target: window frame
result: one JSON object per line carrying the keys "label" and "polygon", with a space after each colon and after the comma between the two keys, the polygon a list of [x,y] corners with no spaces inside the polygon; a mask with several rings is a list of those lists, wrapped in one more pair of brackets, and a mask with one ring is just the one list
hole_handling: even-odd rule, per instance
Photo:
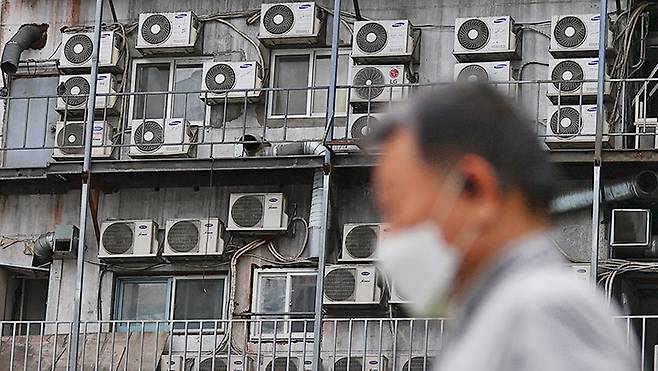
{"label": "window frame", "polygon": [[[275,61],[278,56],[301,56],[308,55],[309,65],[307,89],[308,93],[306,99],[306,112],[303,114],[274,114],[273,110],[274,104],[274,95],[278,92],[274,90],[270,90],[266,101],[267,105],[267,119],[274,119],[299,118],[324,118],[326,115],[326,109],[324,113],[313,113],[313,101],[316,84],[316,69],[315,71],[316,61],[318,56],[331,56],[331,50],[327,48],[312,48],[308,49],[276,49],[271,51],[270,56],[270,64],[271,68],[268,82],[270,87],[274,89],[276,74]],[[352,68],[354,64],[351,59],[351,51],[347,48],[339,48],[338,52],[339,56],[348,56],[347,75],[347,85],[351,79]],[[350,109],[349,104],[349,93],[346,96],[346,108],[345,112],[336,112],[335,117],[347,117]]]}
{"label": "window frame", "polygon": [[[258,313],[264,313],[260,311],[261,283],[261,279],[267,277],[285,277],[286,281],[285,288],[285,313],[289,312],[292,286],[292,276],[312,276],[317,278],[318,271],[314,268],[256,268],[254,271],[254,278],[252,286],[251,307],[253,313],[256,313],[253,318],[260,319],[279,319],[284,320],[283,325],[283,330],[276,332],[276,339],[287,338],[300,339],[313,337],[313,331],[307,328],[307,332],[299,331],[291,332],[289,320],[294,319],[289,315],[284,314],[268,316],[267,317],[258,315]],[[274,339],[274,331],[270,333],[263,332],[255,322],[251,328],[250,333],[252,339]],[[309,322],[313,319],[307,319]],[[303,318],[298,319],[303,321]],[[315,289],[317,290],[317,284]]]}
{"label": "window frame", "polygon": [[[194,274],[183,276],[172,276],[168,275],[160,276],[121,276],[116,278],[116,286],[114,294],[114,306],[113,320],[117,322],[123,330],[127,330],[127,324],[121,325],[122,320],[123,322],[132,321],[138,322],[141,320],[127,320],[120,318],[123,301],[123,283],[128,282],[149,283],[166,282],[167,286],[167,295],[165,305],[167,313],[167,318],[162,320],[151,320],[163,322],[156,327],[165,331],[169,331],[176,334],[185,333],[189,334],[204,333],[215,333],[215,328],[204,328],[200,325],[200,329],[178,329],[173,326],[173,321],[188,321],[192,322],[219,321],[217,328],[218,333],[224,332],[226,326],[224,322],[227,318],[228,308],[228,275],[224,274],[202,275]],[[173,320],[176,295],[176,281],[181,280],[204,280],[223,280],[222,305],[222,309],[221,318],[213,319],[201,319]],[[148,324],[144,326],[152,329],[157,326],[154,324]],[[134,331],[141,331],[141,327],[133,330]]]}
{"label": "window frame", "polygon": [[[137,58],[132,60],[130,82],[130,94],[128,114],[129,122],[137,120],[147,120],[145,119],[134,118],[135,101],[137,84],[137,72],[140,65],[159,64],[169,64],[169,71],[168,94],[165,95],[166,99],[166,113],[164,119],[173,118],[174,99],[177,94],[175,91],[175,74],[177,65],[186,65],[203,64],[207,62],[212,62],[213,58],[209,56],[201,56],[197,57],[175,57],[171,58],[161,57]],[[204,120],[190,120],[186,118],[191,125],[196,126],[210,126],[211,106],[201,102],[205,105]],[[199,86],[199,95],[203,86]],[[194,93],[187,94],[193,96]]]}

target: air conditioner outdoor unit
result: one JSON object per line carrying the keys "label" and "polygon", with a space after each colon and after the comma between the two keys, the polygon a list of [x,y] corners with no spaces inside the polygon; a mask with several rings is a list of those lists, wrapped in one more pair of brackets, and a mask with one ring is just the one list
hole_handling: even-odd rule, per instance
{"label": "air conditioner outdoor unit", "polygon": [[221,234],[221,225],[218,218],[209,218],[207,219],[172,219],[166,221],[165,236],[165,240],[163,256],[174,258],[177,257],[200,257],[217,256],[223,254],[223,242]]}
{"label": "air conditioner outdoor unit", "polygon": [[210,62],[204,63],[203,70],[202,89],[204,92],[200,94],[200,98],[208,104],[218,104],[234,102],[244,102],[245,99],[253,100],[261,95],[261,90],[248,90],[251,89],[260,89],[262,86],[262,73],[261,67],[257,62],[249,61],[241,62]]}
{"label": "air conditioner outdoor unit", "polygon": [[232,231],[258,232],[277,231],[285,231],[288,227],[288,216],[286,213],[286,200],[283,193],[231,193],[229,199],[229,213],[227,230]]}
{"label": "air conditioner outdoor unit", "polygon": [[[85,113],[91,85],[90,75],[62,75],[59,79],[59,86],[64,89],[58,88],[58,96],[56,110],[66,117],[81,116]],[[115,88],[116,82],[113,74],[98,74],[96,83],[97,93],[95,104],[95,110],[97,114],[105,116],[112,115],[118,113],[117,106],[118,101]]]}
{"label": "air conditioner outdoor unit", "polygon": [[[596,130],[596,117],[597,105],[569,105],[557,106],[549,105],[547,114],[546,133],[545,142],[549,148],[589,148],[593,146],[595,140]],[[606,146],[610,139],[606,134],[609,132],[608,124],[604,121],[603,130],[603,141]]]}
{"label": "air conditioner outdoor unit", "polygon": [[167,13],[143,13],[139,15],[139,22],[136,47],[142,54],[146,55],[164,53],[193,53],[197,51],[198,47],[197,41],[200,30],[200,24],[195,14],[190,11],[185,12]]}
{"label": "air conditioner outdoor unit", "polygon": [[379,125],[385,114],[370,113],[372,114],[357,114],[355,113],[350,115],[349,125],[346,132],[344,127],[336,128],[334,130],[334,138],[339,139],[345,139],[345,140],[358,142],[366,138],[371,130]]}
{"label": "air conditioner outdoor unit", "polygon": [[516,87],[513,83],[515,80],[512,74],[512,70],[510,61],[500,61],[496,62],[460,63],[454,65],[454,80],[460,82],[468,82],[473,81],[493,83],[495,87],[504,93],[509,94],[516,91]]}
{"label": "air conditioner outdoor unit", "polygon": [[160,363],[159,371],[212,371],[216,370],[231,371],[251,371],[252,358],[239,355],[232,355],[227,359],[227,355],[215,355],[213,360],[213,355],[204,355],[200,358],[196,357],[187,357],[187,363],[182,355],[162,355]]}
{"label": "air conditioner outdoor unit", "polygon": [[428,356],[424,356],[420,355],[418,356],[412,356],[411,358],[407,359],[403,362],[399,362],[401,367],[399,371],[432,371],[433,369],[434,357]]}
{"label": "air conditioner outdoor unit", "polygon": [[290,356],[284,355],[275,357],[273,360],[271,356],[263,357],[262,363],[259,371],[312,371],[313,367],[313,359],[308,353],[303,360],[303,356]]}
{"label": "air conditioner outdoor unit", "polygon": [[[599,47],[600,14],[582,14],[580,15],[560,15],[551,17],[551,37],[549,51],[554,57],[593,57],[597,56]],[[607,41],[609,46],[613,37],[612,33],[608,29]]]}
{"label": "air conditioner outdoor unit", "polygon": [[383,62],[396,63],[403,63],[411,61],[414,47],[414,42],[412,26],[408,20],[385,20],[381,21],[357,21],[354,25],[352,59],[361,63],[379,63]]}
{"label": "air conditioner outdoor unit", "polygon": [[314,2],[297,2],[293,3],[277,3],[261,4],[260,28],[258,38],[265,46],[300,44],[314,44],[318,42],[320,33],[322,26],[322,19],[318,8]]}
{"label": "air conditioner outdoor unit", "polygon": [[377,271],[375,267],[371,265],[348,265],[342,264],[327,267],[324,280],[324,305],[352,305],[365,304],[367,305],[380,304],[382,297],[382,291],[378,279]]}
{"label": "air conditioner outdoor unit", "polygon": [[[83,32],[81,33],[63,33],[58,67],[65,72],[84,72],[90,70],[92,61],[93,47],[93,32]],[[121,54],[118,44],[118,39],[113,31],[102,31],[100,37],[99,60],[99,70],[117,72],[120,70],[119,61]]]}
{"label": "air conditioner outdoor unit", "polygon": [[343,228],[342,251],[340,261],[347,262],[364,262],[376,260],[375,254],[379,244],[379,238],[383,229],[387,228],[386,224],[378,223],[346,223]]}
{"label": "air conditioner outdoor unit", "polygon": [[99,259],[124,259],[153,258],[157,256],[158,250],[157,230],[159,226],[152,220],[120,220],[116,221],[107,221],[102,223],[101,230],[100,246],[98,255]]}
{"label": "air conditioner outdoor unit", "polygon": [[[594,58],[578,58],[576,59],[553,59],[549,60],[549,70],[551,83],[547,85],[547,97],[556,105],[558,101],[564,103],[573,103],[584,102],[591,103],[596,101],[598,69],[598,59]],[[609,96],[611,86],[609,81],[604,84],[604,94]],[[590,80],[584,83],[583,80]]]}
{"label": "air conditioner outdoor unit", "polygon": [[407,88],[404,86],[399,86],[407,83],[405,72],[405,67],[402,65],[364,65],[352,67],[351,82],[352,87],[350,95],[350,103],[360,105],[371,103],[387,103],[403,100]]}
{"label": "air conditioner outdoor unit", "polygon": [[[63,160],[82,159],[84,155],[85,125],[85,121],[68,121],[66,122],[57,122],[55,128],[55,143],[52,156],[54,159]],[[105,159],[109,159],[113,157],[113,149],[112,144],[113,128],[105,121],[94,121],[92,141],[92,158]]]}
{"label": "air conditioner outdoor unit", "polygon": [[337,357],[332,371],[353,371],[357,370],[362,371],[388,371],[388,359],[386,356],[372,355],[352,355],[348,357],[348,356]]}
{"label": "air conditioner outdoor unit", "polygon": [[162,157],[166,156],[175,157],[185,157],[189,156],[192,143],[195,139],[196,133],[187,121],[177,118],[171,119],[137,119],[131,121],[131,143],[129,154],[132,158],[145,157]]}
{"label": "air conditioner outdoor unit", "polygon": [[517,47],[517,37],[513,19],[509,16],[495,17],[457,18],[455,22],[455,30],[453,54],[457,60],[461,62],[476,61],[496,61],[520,59],[520,53]]}

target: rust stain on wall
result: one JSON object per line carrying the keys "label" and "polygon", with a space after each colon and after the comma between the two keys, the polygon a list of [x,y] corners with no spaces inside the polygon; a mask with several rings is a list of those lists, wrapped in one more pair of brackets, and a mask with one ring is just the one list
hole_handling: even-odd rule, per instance
{"label": "rust stain on wall", "polygon": [[68,6],[69,6],[67,18],[67,24],[70,25],[78,25],[80,20],[80,18],[81,0],[70,0]]}
{"label": "rust stain on wall", "polygon": [[55,197],[54,214],[53,212],[54,219],[54,223],[55,225],[60,224],[62,213],[62,195],[56,195]]}
{"label": "rust stain on wall", "polygon": [[0,45],[3,44],[4,36],[5,32],[8,32],[8,30],[4,29],[4,25],[8,24],[7,23],[8,16],[9,12],[9,0],[2,0],[0,4]]}

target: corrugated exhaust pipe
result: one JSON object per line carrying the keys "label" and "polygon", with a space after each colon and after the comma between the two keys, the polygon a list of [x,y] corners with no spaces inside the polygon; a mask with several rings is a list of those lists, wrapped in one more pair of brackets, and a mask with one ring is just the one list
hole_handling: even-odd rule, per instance
{"label": "corrugated exhaust pipe", "polygon": [[[632,199],[645,199],[658,198],[658,174],[652,171],[644,171],[633,176],[614,181],[609,184],[603,186],[604,199],[607,201],[620,201]],[[580,209],[586,208],[592,205],[593,199],[593,191],[590,189],[567,192],[557,197],[551,204],[551,212],[557,214]]]}
{"label": "corrugated exhaust pipe", "polygon": [[323,155],[326,149],[321,142],[309,141],[310,142],[305,142],[287,143],[275,145],[272,150],[272,154],[275,156],[281,156],[304,155]]}
{"label": "corrugated exhaust pipe", "polygon": [[34,241],[33,254],[33,266],[39,266],[51,261],[54,249],[55,241],[54,232],[48,232],[41,235]]}
{"label": "corrugated exhaust pipe", "polygon": [[251,134],[246,134],[237,140],[239,142],[236,146],[236,157],[250,157],[258,155],[263,153],[266,149],[271,147],[270,143],[263,140],[260,136]]}
{"label": "corrugated exhaust pipe", "polygon": [[17,70],[22,52],[27,49],[41,49],[46,45],[48,24],[43,24],[39,25],[35,24],[23,24],[6,44],[4,45],[0,67],[3,72],[9,75],[15,74]]}

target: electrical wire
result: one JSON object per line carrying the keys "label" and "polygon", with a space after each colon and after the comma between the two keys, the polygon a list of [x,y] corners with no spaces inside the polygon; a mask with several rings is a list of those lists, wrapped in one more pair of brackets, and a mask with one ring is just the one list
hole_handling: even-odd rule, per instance
{"label": "electrical wire", "polygon": [[227,26],[233,30],[242,37],[254,47],[257,53],[261,67],[265,68],[264,62],[264,58],[260,49],[259,45],[250,37],[245,33],[240,30],[233,24],[221,18],[212,18],[208,20],[210,20],[218,22]]}

